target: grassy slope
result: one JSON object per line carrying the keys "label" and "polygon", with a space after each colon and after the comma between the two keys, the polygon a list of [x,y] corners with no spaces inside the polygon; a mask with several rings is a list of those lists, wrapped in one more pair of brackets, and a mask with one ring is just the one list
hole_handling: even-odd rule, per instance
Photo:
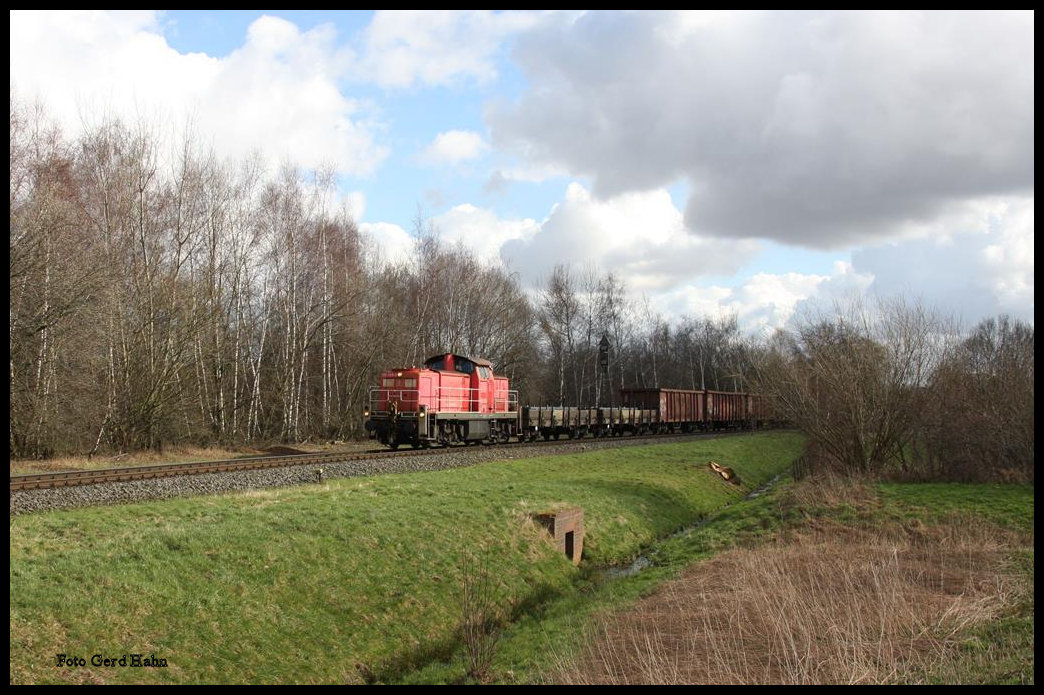
{"label": "grassy slope", "polygon": [[[233,495],[31,515],[11,519],[11,682],[353,682],[364,672],[384,679],[456,653],[461,559],[467,551],[484,553],[499,601],[521,613],[539,613],[552,597],[573,596],[578,574],[527,518],[560,503],[585,508],[585,561],[600,565],[626,562],[654,540],[719,509],[777,473],[799,452],[800,437],[787,432],[494,463],[449,471],[339,480],[320,485]],[[167,659],[169,669],[56,668],[53,657],[60,652],[80,656],[144,653]],[[733,467],[743,480],[741,489],[726,483],[705,469],[709,459]]]}

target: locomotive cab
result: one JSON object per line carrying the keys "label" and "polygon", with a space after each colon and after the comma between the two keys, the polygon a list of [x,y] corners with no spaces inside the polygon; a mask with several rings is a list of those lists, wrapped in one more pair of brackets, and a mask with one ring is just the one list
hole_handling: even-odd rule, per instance
{"label": "locomotive cab", "polygon": [[[425,364],[428,369],[442,373],[441,385],[440,391],[446,400],[445,404],[439,404],[439,410],[456,410],[462,412],[491,413],[496,411],[495,404],[496,397],[495,384],[491,363],[483,359],[463,357],[451,354],[430,357]],[[507,380],[500,377],[506,385]]]}

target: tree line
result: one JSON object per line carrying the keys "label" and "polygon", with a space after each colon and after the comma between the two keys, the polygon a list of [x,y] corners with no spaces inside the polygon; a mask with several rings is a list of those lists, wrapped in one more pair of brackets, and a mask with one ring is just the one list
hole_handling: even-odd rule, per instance
{"label": "tree line", "polygon": [[[986,322],[962,340],[923,309],[820,317],[763,342],[742,335],[736,316],[665,318],[631,295],[619,277],[590,268],[556,267],[537,292],[527,291],[511,271],[481,262],[466,247],[446,245],[422,214],[414,222],[417,247],[409,262],[389,263],[359,230],[349,210],[338,199],[333,173],[283,165],[273,176],[257,157],[228,162],[184,136],[172,151],[152,129],[108,119],[71,140],[49,123],[45,112],[11,99],[10,219],[10,450],[15,458],[150,449],[174,443],[219,444],[343,439],[361,435],[368,390],[383,369],[420,364],[428,356],[448,351],[489,358],[529,404],[609,405],[624,386],[773,392],[782,416],[809,432],[821,459],[864,471],[929,469],[972,456],[1032,462],[1032,327],[1003,317]],[[599,367],[599,344],[604,338],[613,346],[607,372]],[[1005,423],[1003,442],[974,437]]]}
{"label": "tree line", "polygon": [[[540,297],[531,296],[512,273],[480,262],[467,248],[440,243],[436,229],[419,215],[416,221],[417,249],[411,263],[384,263],[337,198],[333,174],[285,165],[274,175],[266,174],[259,158],[224,162],[185,136],[172,153],[155,131],[113,119],[87,129],[74,140],[66,139],[41,110],[11,100],[10,270],[10,449],[15,457],[47,457],[58,453],[160,448],[176,441],[201,444],[340,439],[360,435],[368,388],[382,369],[419,364],[427,357],[447,350],[491,359],[533,403],[607,403],[609,386],[652,385],[673,379],[695,383],[673,356],[669,327],[660,317],[636,314],[623,284],[614,276],[556,268]],[[704,341],[699,355],[687,341],[679,354],[705,370],[700,379],[716,384],[726,370],[724,354]],[[611,380],[596,372],[596,344],[606,334],[615,345]],[[734,321],[723,327],[738,344],[739,333]],[[695,336],[702,324],[693,320],[683,333]]]}
{"label": "tree line", "polygon": [[755,388],[772,395],[779,411],[809,436],[809,448],[805,457],[810,471],[831,470],[846,474],[914,480],[977,480],[1032,481],[1034,476],[1034,327],[1006,316],[985,319],[967,334],[951,320],[922,305],[896,298],[875,303],[855,302],[836,305],[831,312],[798,319],[792,329],[779,331],[757,358]]}

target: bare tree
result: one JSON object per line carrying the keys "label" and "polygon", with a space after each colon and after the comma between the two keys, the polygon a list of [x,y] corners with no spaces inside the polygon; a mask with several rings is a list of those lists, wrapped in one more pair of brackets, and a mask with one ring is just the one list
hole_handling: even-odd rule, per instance
{"label": "bare tree", "polygon": [[676,368],[683,376],[679,376],[678,383],[689,383],[693,389],[738,390],[738,376],[744,372],[744,357],[738,319],[734,313],[716,319],[708,317],[702,318],[683,317],[674,337],[675,343],[672,353],[678,364]]}
{"label": "bare tree", "polygon": [[910,467],[909,476],[966,480],[1034,480],[1034,331],[1032,326],[1006,316],[985,319],[952,351],[934,375],[928,391],[931,406],[922,412],[919,457]]}
{"label": "bare tree", "polygon": [[576,296],[575,282],[567,266],[557,265],[554,269],[541,298],[540,308],[538,312],[540,328],[548,344],[555,370],[558,403],[565,404],[567,397],[567,377],[571,372],[571,363],[574,356],[578,329],[579,302]]}
{"label": "bare tree", "polygon": [[46,456],[54,450],[60,437],[71,428],[82,437],[82,421],[92,416],[81,411],[77,418],[65,404],[81,406],[89,404],[74,397],[76,391],[90,385],[84,362],[91,353],[77,348],[90,334],[92,326],[81,318],[104,282],[95,243],[81,231],[80,187],[75,168],[75,154],[56,127],[50,124],[40,107],[27,108],[11,98],[10,217],[10,289],[9,366],[11,405],[9,430],[11,451],[20,456]]}
{"label": "bare tree", "polygon": [[835,314],[802,319],[794,330],[780,332],[758,370],[757,388],[772,395],[783,415],[804,431],[825,461],[855,474],[877,475],[902,462],[915,435],[918,412],[925,399],[924,389],[943,355],[947,336],[951,333],[947,324],[925,308],[899,299],[880,303],[872,310],[859,303],[835,307]]}
{"label": "bare tree", "polygon": [[608,386],[613,389],[613,383],[618,388],[623,388],[625,375],[623,355],[632,336],[632,328],[630,320],[630,308],[624,283],[614,273],[609,272],[599,281],[597,289],[597,311],[599,332],[607,337],[611,343]]}

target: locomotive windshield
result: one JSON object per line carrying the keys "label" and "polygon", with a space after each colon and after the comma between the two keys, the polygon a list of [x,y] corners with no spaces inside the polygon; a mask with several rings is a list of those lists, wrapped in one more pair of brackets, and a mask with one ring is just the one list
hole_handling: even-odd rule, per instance
{"label": "locomotive windshield", "polygon": [[438,371],[455,371],[467,374],[473,373],[475,366],[474,362],[463,357],[455,355],[446,355],[444,356],[433,357],[426,361],[426,366],[430,369]]}

